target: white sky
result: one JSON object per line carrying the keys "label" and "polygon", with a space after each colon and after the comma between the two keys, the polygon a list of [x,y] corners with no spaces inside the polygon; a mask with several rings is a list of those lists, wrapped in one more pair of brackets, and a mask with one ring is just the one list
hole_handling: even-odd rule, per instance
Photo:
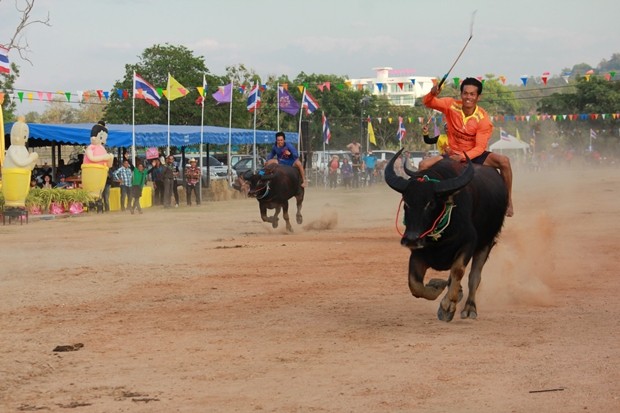
{"label": "white sky", "polygon": [[[508,84],[520,84],[522,75],[539,76],[547,70],[554,76],[580,62],[594,66],[619,51],[620,27],[620,3],[609,0],[566,0],[561,2],[533,0],[329,0],[36,0],[34,16],[41,18],[49,12],[52,28],[34,24],[26,33],[32,64],[21,60],[16,52],[10,52],[9,59],[20,66],[21,74],[16,83],[16,90],[69,91],[101,89],[108,90],[124,75],[124,64],[139,62],[138,56],[147,48],[157,44],[183,45],[193,51],[195,56],[204,56],[211,74],[224,75],[226,66],[242,63],[262,76],[286,74],[294,78],[299,72],[344,75],[354,78],[375,76],[372,67],[385,66],[410,71],[419,76],[442,76],[449,68],[469,37],[472,11],[477,10],[473,31],[474,36],[450,77],[483,76],[489,73],[506,76]],[[0,0],[0,43],[6,42],[17,24],[14,0]],[[36,104],[26,102],[18,106],[19,114],[38,109]]]}

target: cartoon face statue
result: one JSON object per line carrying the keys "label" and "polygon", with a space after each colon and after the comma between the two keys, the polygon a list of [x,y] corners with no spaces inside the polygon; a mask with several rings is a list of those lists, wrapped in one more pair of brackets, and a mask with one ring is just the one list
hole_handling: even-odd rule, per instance
{"label": "cartoon face statue", "polygon": [[1,167],[6,168],[26,168],[32,170],[34,167],[38,158],[38,154],[35,152],[30,153],[26,146],[29,136],[29,127],[25,122],[23,117],[20,117],[13,125],[11,129],[11,146],[7,149],[4,163]]}
{"label": "cartoon face statue", "polygon": [[11,144],[19,146],[25,146],[28,140],[29,134],[29,128],[27,124],[21,118],[16,121],[12,127],[11,132]]}
{"label": "cartoon face statue", "polygon": [[91,144],[96,145],[104,145],[107,141],[108,132],[107,129],[102,121],[98,122],[91,130]]}

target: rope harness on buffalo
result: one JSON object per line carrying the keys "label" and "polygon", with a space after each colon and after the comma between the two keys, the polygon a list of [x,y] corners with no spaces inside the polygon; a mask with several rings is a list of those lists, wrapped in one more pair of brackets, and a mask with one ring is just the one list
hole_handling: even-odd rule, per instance
{"label": "rope harness on buffalo", "polygon": [[[270,190],[269,180],[266,185],[258,189],[257,188],[256,194],[257,192],[257,198],[258,200],[263,199],[269,194]],[[264,189],[265,189],[265,191],[262,195],[258,196],[258,192]]]}
{"label": "rope harness on buffalo", "polygon": [[[436,241],[440,238],[445,229],[449,226],[453,209],[456,206],[453,201],[451,195],[444,204],[442,211],[435,220],[430,228],[419,236],[419,240],[427,236]],[[398,219],[404,199],[401,197],[395,221],[395,226],[398,233],[401,237],[405,234],[398,229]],[[440,182],[439,180],[431,178],[425,175],[423,177],[417,178],[418,181],[423,182]]]}

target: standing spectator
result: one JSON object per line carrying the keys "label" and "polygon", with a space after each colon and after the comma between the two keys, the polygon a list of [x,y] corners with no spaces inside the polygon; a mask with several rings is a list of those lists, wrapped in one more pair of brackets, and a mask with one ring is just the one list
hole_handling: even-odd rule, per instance
{"label": "standing spectator", "polygon": [[131,214],[134,214],[134,210],[137,208],[139,214],[142,214],[142,210],[140,204],[140,199],[142,195],[142,190],[145,184],[147,179],[148,173],[144,168],[143,162],[137,162],[138,166],[134,169],[133,174],[132,181],[131,196],[130,205],[129,205]]}
{"label": "standing spectator", "polygon": [[132,178],[132,171],[130,167],[128,159],[124,159],[120,168],[115,171],[114,176],[115,180],[120,183],[120,195],[121,211],[125,211],[129,204],[131,196]]}
{"label": "standing spectator", "polygon": [[345,188],[352,188],[353,170],[352,165],[351,165],[346,157],[343,159],[343,163],[340,169],[342,178],[343,184]]}
{"label": "standing spectator", "polygon": [[376,164],[376,158],[373,156],[372,151],[369,150],[365,156],[364,156],[363,160],[365,167],[367,185],[369,186],[373,184],[374,182],[374,172]]}
{"label": "standing spectator", "polygon": [[164,195],[163,204],[165,209],[171,208],[171,197],[173,194],[175,178],[175,172],[174,157],[170,154],[166,159],[166,164],[163,170],[163,179]]}
{"label": "standing spectator", "polygon": [[175,200],[175,208],[179,206],[178,182],[178,179],[180,172],[175,162],[173,155],[169,155],[166,159],[166,167],[172,170],[173,181],[171,190]]}
{"label": "standing spectator", "polygon": [[352,165],[353,174],[352,187],[357,189],[360,185],[360,172],[362,172],[362,165],[361,156],[358,154],[354,154],[356,155],[352,155],[352,162],[351,167]]}
{"label": "standing spectator", "polygon": [[333,155],[330,161],[328,175],[329,173],[329,186],[332,190],[333,189],[337,188],[337,181],[339,165],[339,159],[338,155]]}
{"label": "standing spectator", "polygon": [[185,169],[185,174],[187,189],[186,188],[187,205],[191,207],[191,201],[192,191],[195,195],[196,204],[201,205],[200,188],[201,169],[197,166],[197,162],[195,158],[191,158],[189,162],[190,166]]}
{"label": "standing spectator", "polygon": [[347,149],[349,149],[351,153],[352,156],[359,155],[357,156],[361,155],[361,151],[362,145],[354,139],[353,138],[352,142],[347,145]]}
{"label": "standing spectator", "polygon": [[160,158],[152,159],[152,167],[149,171],[149,173],[153,182],[154,194],[154,205],[164,205],[164,181],[163,177],[164,173],[164,167],[161,163]]}

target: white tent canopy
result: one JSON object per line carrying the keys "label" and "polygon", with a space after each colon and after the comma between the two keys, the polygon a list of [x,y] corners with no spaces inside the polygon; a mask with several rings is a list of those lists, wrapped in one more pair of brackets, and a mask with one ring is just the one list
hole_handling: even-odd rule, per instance
{"label": "white tent canopy", "polygon": [[504,150],[523,150],[523,152],[526,152],[530,145],[524,142],[519,140],[515,137],[511,135],[507,134],[502,134],[502,137],[498,141],[494,143],[489,146],[489,150],[495,152],[500,152]]}

